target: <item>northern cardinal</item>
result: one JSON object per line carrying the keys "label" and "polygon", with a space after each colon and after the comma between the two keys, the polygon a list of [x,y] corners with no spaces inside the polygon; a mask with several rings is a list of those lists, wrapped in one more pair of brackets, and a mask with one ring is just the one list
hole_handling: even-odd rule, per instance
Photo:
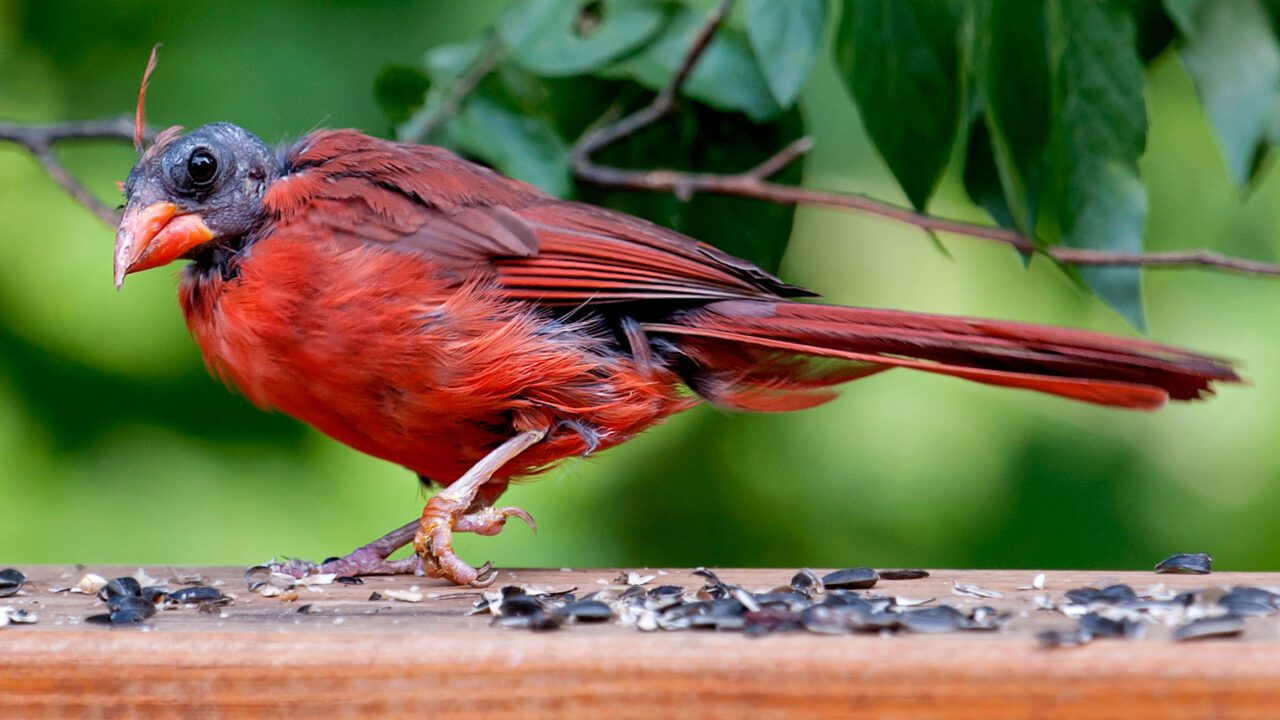
{"label": "northern cardinal", "polygon": [[[318,566],[294,563],[288,572],[389,573],[417,570],[458,583],[484,583],[493,573],[468,566],[451,549],[452,532],[497,534],[510,516],[533,521],[519,508],[493,506],[510,480],[625,441],[665,418],[703,402],[736,410],[771,412],[804,409],[832,399],[831,386],[899,366],[1127,409],[1156,409],[1168,399],[1191,400],[1207,394],[1213,381],[1239,381],[1229,362],[1157,344],[1068,329],[799,301],[814,293],[786,283],[748,262],[663,227],[612,210],[561,200],[434,147],[397,144],[349,130],[315,131],[279,154],[238,126],[217,122],[184,135],[176,127],[161,133],[141,157],[125,184],[127,202],[116,240],[115,283],[128,274],[189,258],[180,286],[181,309],[211,371],[262,407],[276,408],[365,453],[402,465],[445,489],[428,501],[421,518],[346,556]],[[388,554],[412,540],[417,555],[389,562]]]}

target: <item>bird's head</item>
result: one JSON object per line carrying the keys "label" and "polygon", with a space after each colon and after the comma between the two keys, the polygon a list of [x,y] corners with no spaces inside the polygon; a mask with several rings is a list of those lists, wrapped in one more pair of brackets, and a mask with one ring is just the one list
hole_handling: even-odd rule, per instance
{"label": "bird's head", "polygon": [[132,169],[124,186],[126,202],[116,236],[114,278],[118,289],[127,274],[165,265],[179,259],[192,257],[210,244],[229,244],[249,233],[263,221],[262,199],[268,187],[281,173],[279,160],[258,137],[230,123],[212,123],[182,136],[176,128],[161,133]]}

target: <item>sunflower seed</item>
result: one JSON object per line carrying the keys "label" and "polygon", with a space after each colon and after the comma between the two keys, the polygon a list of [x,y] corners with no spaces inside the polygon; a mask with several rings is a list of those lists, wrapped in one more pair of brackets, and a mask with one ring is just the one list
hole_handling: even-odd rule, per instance
{"label": "sunflower seed", "polygon": [[619,584],[631,586],[640,586],[646,584],[657,578],[657,574],[643,575],[634,571],[629,571],[619,575],[615,580],[615,584]]}
{"label": "sunflower seed", "polygon": [[18,570],[13,568],[0,570],[0,598],[16,595],[21,589],[26,580],[26,576]]}
{"label": "sunflower seed", "polygon": [[968,620],[962,613],[949,606],[944,605],[936,607],[905,611],[898,614],[898,622],[903,629],[917,633],[943,633],[958,630],[966,626]]}
{"label": "sunflower seed", "polygon": [[662,610],[682,602],[685,588],[673,585],[661,585],[651,589],[645,594],[644,607],[650,610]]}
{"label": "sunflower seed", "polygon": [[981,598],[1000,598],[1004,595],[997,591],[985,589],[971,584],[963,584],[955,582],[952,589],[954,595],[969,596]]}
{"label": "sunflower seed", "polygon": [[896,581],[920,579],[929,577],[928,571],[921,569],[892,569],[878,571],[879,578],[883,580],[889,580]]}
{"label": "sunflower seed", "polygon": [[610,620],[616,616],[606,603],[595,600],[581,600],[569,603],[559,609],[561,613],[577,622],[598,622]]}
{"label": "sunflower seed", "polygon": [[798,611],[812,605],[812,600],[804,594],[788,590],[784,592],[774,592],[755,594],[754,599],[762,608],[775,607]]}
{"label": "sunflower seed", "polygon": [[526,615],[506,616],[495,618],[493,624],[503,627],[517,629],[526,629],[538,631],[544,631],[558,629],[564,622],[564,617],[558,613],[550,613],[539,610],[537,612]]}
{"label": "sunflower seed", "polygon": [[813,570],[805,568],[797,572],[791,579],[789,583],[789,587],[796,592],[811,598],[816,594],[824,592],[825,587],[821,579]]}
{"label": "sunflower seed", "polygon": [[25,609],[15,608],[6,606],[0,608],[0,626],[11,624],[32,624],[38,622],[39,616]]}
{"label": "sunflower seed", "polygon": [[1155,568],[1155,573],[1170,574],[1210,574],[1212,559],[1207,553],[1182,553],[1173,555],[1159,563]]}
{"label": "sunflower seed", "polygon": [[83,576],[70,591],[90,595],[96,595],[107,583],[107,579],[95,574],[90,573]]}
{"label": "sunflower seed", "polygon": [[1217,604],[1226,608],[1230,614],[1245,616],[1263,616],[1270,615],[1276,612],[1280,596],[1264,589],[1245,586],[1236,586],[1217,600]]}
{"label": "sunflower seed", "polygon": [[766,608],[758,611],[749,611],[743,615],[744,627],[744,633],[749,637],[758,637],[769,634],[800,628],[801,624],[800,614],[789,610],[778,608]]}
{"label": "sunflower seed", "polygon": [[388,589],[381,592],[382,596],[392,600],[409,603],[418,603],[422,601],[424,597],[421,592]]}
{"label": "sunflower seed", "polygon": [[101,624],[119,625],[136,624],[141,623],[155,615],[157,611],[154,604],[140,597],[118,594],[110,597],[107,601],[108,613],[93,615],[86,618],[86,622]]}
{"label": "sunflower seed", "polygon": [[205,602],[222,603],[230,602],[231,598],[225,595],[216,588],[205,586],[194,586],[182,588],[168,594],[166,598],[166,603],[175,605],[196,604]]}
{"label": "sunflower seed", "polygon": [[121,596],[142,598],[142,586],[134,577],[119,577],[108,582],[97,592],[97,597],[101,600],[107,601],[114,597]]}
{"label": "sunflower seed", "polygon": [[1175,640],[1182,641],[1206,638],[1237,636],[1244,632],[1245,626],[1244,619],[1230,614],[1218,617],[1198,619],[1178,627],[1173,634]]}
{"label": "sunflower seed", "polygon": [[867,567],[857,567],[832,572],[822,577],[822,583],[826,589],[864,589],[874,587],[879,579],[879,575],[874,569]]}
{"label": "sunflower seed", "polygon": [[1145,632],[1145,625],[1138,621],[1129,619],[1118,620],[1104,617],[1095,612],[1084,614],[1078,621],[1079,631],[1090,638],[1140,638]]}
{"label": "sunflower seed", "polygon": [[1046,580],[1046,573],[1038,573],[1033,578],[1030,584],[1025,586],[1019,586],[1017,590],[1042,590],[1045,588]]}
{"label": "sunflower seed", "polygon": [[163,584],[163,582],[149,575],[144,568],[139,567],[132,577],[138,582],[140,586],[154,586]]}
{"label": "sunflower seed", "polygon": [[822,605],[814,605],[800,612],[800,623],[808,631],[819,634],[847,634],[852,630],[854,621],[852,616],[857,612],[849,607],[837,607]]}
{"label": "sunflower seed", "polygon": [[309,575],[296,580],[296,585],[309,586],[315,586],[331,584],[336,581],[336,574],[331,573],[323,574]]}

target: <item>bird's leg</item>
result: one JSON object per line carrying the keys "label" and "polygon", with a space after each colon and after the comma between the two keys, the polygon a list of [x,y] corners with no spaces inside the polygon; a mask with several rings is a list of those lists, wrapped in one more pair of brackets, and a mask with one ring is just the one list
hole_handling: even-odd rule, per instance
{"label": "bird's leg", "polygon": [[420,521],[416,519],[402,526],[340,558],[333,558],[318,565],[309,561],[292,560],[282,564],[270,566],[275,571],[301,578],[308,575],[332,573],[341,576],[415,574],[422,574],[422,559],[415,555],[395,561],[386,559],[394,552],[412,541],[420,525]]}
{"label": "bird's leg", "polygon": [[474,465],[460,478],[429,500],[423,511],[418,530],[413,540],[417,556],[421,558],[425,574],[447,579],[457,584],[485,584],[492,581],[494,574],[488,573],[484,576],[456,555],[452,548],[453,532],[470,532],[486,535],[495,535],[500,532],[508,517],[518,517],[534,527],[532,518],[522,509],[483,507],[472,511],[478,491],[505,464],[546,436],[546,429],[522,432],[506,441]]}

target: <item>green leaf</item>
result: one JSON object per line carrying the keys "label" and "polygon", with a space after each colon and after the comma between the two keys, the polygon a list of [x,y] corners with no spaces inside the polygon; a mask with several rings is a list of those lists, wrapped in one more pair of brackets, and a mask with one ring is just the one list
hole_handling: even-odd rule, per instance
{"label": "green leaf", "polygon": [[498,82],[482,84],[466,101],[460,113],[444,127],[445,144],[465,154],[482,159],[504,174],[537,186],[558,197],[569,197],[572,192],[568,144],[545,118],[530,114],[513,102],[509,93],[500,88]]}
{"label": "green leaf", "polygon": [[745,7],[748,40],[773,96],[782,107],[789,107],[795,101],[812,66],[821,43],[826,20],[827,0],[747,0]]}
{"label": "green leaf", "polygon": [[[705,50],[682,88],[682,94],[719,109],[743,112],[756,122],[763,122],[780,115],[781,108],[771,93],[759,66],[752,55],[744,34],[732,27],[721,27]],[[705,14],[681,6],[665,31],[641,53],[601,74],[608,77],[628,77],[653,90],[659,90],[668,84],[687,52],[695,35],[705,22]]]}
{"label": "green leaf", "polygon": [[959,22],[951,4],[930,0],[845,0],[836,43],[836,57],[840,74],[856,100],[870,138],[914,206],[923,211],[947,165],[957,131],[961,102],[961,85],[959,77]]}
{"label": "green leaf", "polygon": [[1257,0],[1165,0],[1165,5],[1185,40],[1179,54],[1196,87],[1197,93],[1222,148],[1230,175],[1237,185],[1243,186],[1250,180],[1260,146],[1266,141],[1272,111],[1280,92],[1280,47],[1272,30],[1268,13]]}
{"label": "green leaf", "polygon": [[412,67],[399,65],[390,65],[383,68],[375,78],[374,93],[380,108],[394,126],[402,123],[409,119],[416,110],[422,106],[431,82],[421,70]]}
{"label": "green leaf", "polygon": [[980,115],[970,126],[967,144],[963,180],[966,192],[972,201],[981,207],[1002,227],[1014,227],[1013,215],[1001,184],[1001,178],[997,169],[987,123]]}
{"label": "green leaf", "polygon": [[435,123],[448,97],[452,94],[455,85],[480,59],[492,45],[492,39],[479,37],[466,42],[436,46],[425,53],[423,62],[429,87],[422,105],[415,109],[405,118],[394,124],[396,138],[403,141],[411,138],[418,142],[439,143],[439,129],[424,137],[424,131],[427,126]]}
{"label": "green leaf", "polygon": [[[1050,113],[1048,52],[1045,35],[1045,8],[1043,0],[975,0],[973,70],[976,91],[983,107],[989,142],[1011,225],[992,214],[1003,225],[1016,228],[1025,235],[1034,235],[1038,212],[1038,205],[1045,178],[1051,124]],[[990,201],[983,206],[991,210]]]}
{"label": "green leaf", "polygon": [[[683,103],[673,115],[604,150],[597,156],[600,163],[627,168],[652,169],[656,167],[693,168],[709,172],[739,172],[767,158],[777,149],[805,133],[800,111],[794,108],[766,125],[752,122],[741,114],[719,112],[702,104]],[[634,214],[709,243],[775,272],[790,239],[795,208],[749,199],[699,194],[685,202],[669,194],[603,189],[585,182],[578,185],[580,199]],[[772,178],[778,182],[792,184],[802,179],[803,161],[797,161]]]}
{"label": "green leaf", "polygon": [[[469,93],[455,113],[446,119],[429,140],[489,164],[505,174],[535,185],[561,198],[572,195],[569,164],[569,145],[557,128],[549,106],[551,96],[545,81],[512,64],[500,64]],[[437,47],[427,53],[424,64],[433,83],[424,107],[415,114],[413,121],[401,126],[402,133],[415,131],[412,125],[438,113],[452,91],[457,78],[470,70],[490,45],[487,39],[482,38],[471,42]]]}
{"label": "green leaf", "polygon": [[599,69],[627,53],[639,48],[659,30],[665,18],[664,5],[653,0],[521,0],[509,8],[499,20],[498,29],[501,38],[511,50],[515,60],[526,69],[543,76],[563,76],[583,74]]}
{"label": "green leaf", "polygon": [[439,45],[428,50],[423,57],[423,64],[430,81],[437,85],[450,85],[467,72],[478,61],[490,43],[489,38],[477,37],[465,42]]}
{"label": "green leaf", "polygon": [[[1143,65],[1135,49],[1133,20],[1121,4],[1091,0],[1047,0],[1052,75],[1053,149],[1062,184],[1058,210],[1063,243],[1071,247],[1124,252],[1140,252],[1147,206],[1145,189],[1141,183],[1137,161],[1145,146],[1147,123],[1143,94]],[[1144,327],[1139,271],[1136,267],[1081,267],[1080,274],[1083,282],[1136,327]]]}

